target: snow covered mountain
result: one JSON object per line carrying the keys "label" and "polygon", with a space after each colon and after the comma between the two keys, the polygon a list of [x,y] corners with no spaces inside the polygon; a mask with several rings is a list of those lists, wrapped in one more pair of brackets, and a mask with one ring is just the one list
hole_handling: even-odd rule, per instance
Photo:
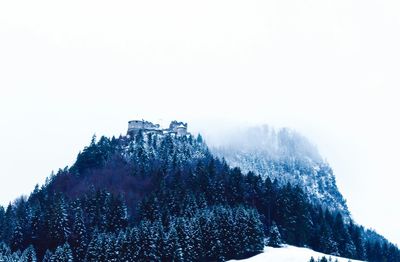
{"label": "snow covered mountain", "polygon": [[[247,174],[243,173],[239,168],[230,168],[226,162],[213,155],[201,135],[195,137],[186,131],[177,121],[173,121],[180,129],[161,130],[143,120],[138,122],[130,122],[127,136],[107,138],[103,136],[98,139],[94,136],[89,144],[79,153],[73,166],[62,169],[48,178],[44,185],[36,188],[28,197],[21,197],[5,208],[0,206],[0,261],[74,261],[97,262],[120,261],[223,261],[252,257],[249,261],[309,261],[312,255],[317,260],[317,253],[308,249],[292,247],[306,247],[328,254],[376,262],[387,261],[400,261],[400,250],[382,236],[357,224],[350,219],[346,222],[339,210],[349,217],[346,205],[336,186],[332,171],[313,146],[304,138],[292,131],[285,129],[277,132],[266,127],[250,130],[236,135],[234,142],[214,150],[221,157],[225,157],[232,166],[240,166]],[[293,245],[278,249],[264,249],[265,245],[276,247],[284,244]],[[276,182],[256,176],[254,173],[273,178]],[[303,189],[289,185],[284,182],[300,185]],[[333,210],[323,209],[322,204]]]}
{"label": "snow covered mountain", "polygon": [[329,255],[314,251],[310,249],[291,246],[287,245],[281,248],[265,247],[263,253],[257,255],[247,259],[239,260],[230,260],[231,262],[235,261],[246,262],[259,262],[263,261],[284,262],[308,262],[312,256],[315,260],[320,259],[323,257],[330,258],[334,261],[343,262],[356,262],[362,260],[351,260],[347,258],[338,257]]}
{"label": "snow covered mountain", "polygon": [[221,158],[224,158],[231,167],[239,167],[244,173],[253,172],[260,175],[264,178],[269,177],[273,180],[277,180],[281,184],[285,184],[289,182],[293,185],[300,185],[306,193],[310,200],[315,203],[321,204],[326,207],[331,211],[340,211],[345,218],[349,218],[350,214],[345,200],[337,187],[334,174],[328,163],[321,157],[317,149],[304,137],[292,130],[288,129],[284,129],[276,130],[266,125],[263,126],[250,128],[245,130],[239,130],[232,136],[224,141],[217,147],[212,148],[212,152]]}

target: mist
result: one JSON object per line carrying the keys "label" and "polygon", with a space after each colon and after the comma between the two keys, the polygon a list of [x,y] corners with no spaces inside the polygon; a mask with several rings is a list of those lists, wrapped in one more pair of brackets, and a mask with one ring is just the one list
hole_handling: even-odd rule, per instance
{"label": "mist", "polygon": [[283,128],[277,129],[266,124],[259,126],[240,127],[226,131],[222,134],[217,135],[211,133],[206,135],[209,142],[210,147],[239,151],[246,153],[250,153],[256,151],[262,152],[271,159],[287,158],[294,157],[309,158],[317,162],[322,162],[322,158],[319,153],[317,147],[311,143],[308,139],[300,134],[296,131],[289,128]]}
{"label": "mist", "polygon": [[[211,145],[218,145],[230,141],[241,141],[241,129],[268,124],[276,129],[287,127],[306,137],[333,169],[339,188],[343,194],[356,221],[368,227],[373,227],[393,241],[400,244],[400,210],[396,202],[399,198],[398,149],[400,145],[399,99],[400,43],[400,2],[395,0],[373,1],[257,1],[156,1],[147,2],[125,1],[111,4],[105,1],[43,1],[1,2],[0,7],[0,158],[0,203],[5,205],[22,194],[29,194],[36,183],[42,183],[50,173],[73,163],[78,152],[89,143],[93,134],[110,136],[126,134],[128,120],[145,118],[157,122],[178,119],[189,123],[189,132],[202,132]],[[251,138],[242,143],[257,144],[256,138]]]}

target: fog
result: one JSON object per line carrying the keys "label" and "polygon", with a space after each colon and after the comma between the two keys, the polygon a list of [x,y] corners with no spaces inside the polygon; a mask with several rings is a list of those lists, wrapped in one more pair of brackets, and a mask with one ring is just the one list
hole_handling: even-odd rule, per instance
{"label": "fog", "polygon": [[202,132],[210,143],[217,144],[242,128],[267,124],[276,128],[289,127],[307,137],[334,169],[339,188],[347,199],[350,210],[357,222],[376,229],[393,241],[400,243],[400,210],[398,206],[399,193],[398,149],[400,145],[399,101],[400,41],[400,3],[396,1],[349,0],[271,1],[155,1],[120,1],[113,3],[105,1],[6,1],[0,3],[0,200],[3,206],[21,194],[27,194],[53,170],[72,164],[78,152],[89,143],[92,134],[112,136],[126,133],[128,120],[142,118],[155,121],[176,119],[188,122],[191,132]]}
{"label": "fog", "polygon": [[261,152],[270,159],[275,159],[294,158],[304,159],[308,158],[318,163],[323,161],[323,160],[316,146],[310,143],[308,139],[294,130],[287,128],[283,128],[277,129],[271,126],[265,124],[258,126],[243,126],[235,128],[236,129],[226,130],[223,134],[217,135],[211,133],[207,133],[207,140],[210,148],[220,149],[237,152],[242,152],[250,154],[254,152]]}

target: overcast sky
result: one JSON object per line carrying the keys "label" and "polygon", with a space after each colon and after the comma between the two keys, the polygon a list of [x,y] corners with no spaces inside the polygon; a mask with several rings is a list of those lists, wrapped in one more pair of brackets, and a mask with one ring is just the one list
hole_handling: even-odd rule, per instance
{"label": "overcast sky", "polygon": [[400,61],[400,2],[396,0],[302,0],[266,0],[138,1],[52,1],[0,1],[0,203],[5,205],[21,194],[27,194],[52,171],[72,164],[78,152],[89,143],[92,134],[112,136],[125,133],[129,119],[143,118],[155,121],[177,119],[189,122],[189,130],[204,132],[210,141],[214,141],[227,130],[242,125],[269,124],[279,127],[287,126],[296,129],[311,140],[333,167],[340,188],[356,221],[368,227],[372,227],[400,245],[399,169],[400,127],[399,113]]}

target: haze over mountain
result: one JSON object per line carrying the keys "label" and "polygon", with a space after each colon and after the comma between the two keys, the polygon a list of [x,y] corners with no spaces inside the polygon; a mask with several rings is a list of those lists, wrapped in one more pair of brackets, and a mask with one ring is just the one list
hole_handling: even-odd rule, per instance
{"label": "haze over mountain", "polygon": [[125,133],[125,121],[137,117],[156,120],[177,118],[190,122],[193,129],[201,131],[227,129],[227,122],[249,125],[267,124],[295,129],[312,141],[333,169],[339,186],[356,220],[366,226],[376,228],[395,242],[400,243],[400,212],[395,200],[400,199],[398,167],[398,149],[400,145],[399,97],[400,45],[399,22],[400,2],[396,0],[338,0],[282,1],[278,0],[220,1],[208,0],[200,1],[172,0],[136,1],[122,0],[112,4],[108,1],[97,0],[77,1],[23,1],[1,1],[0,6],[0,160],[0,202],[5,206],[23,193],[27,196],[37,182],[43,183],[51,171],[74,163],[76,153],[86,145],[94,133],[110,137]]}
{"label": "haze over mountain", "polygon": [[[0,260],[26,262],[39,260],[68,262],[77,261],[91,262],[122,261],[221,261],[251,257],[263,251],[265,246],[280,247],[284,244],[306,247],[332,255],[375,262],[400,260],[400,249],[381,235],[358,224],[349,217],[346,205],[336,186],[334,177],[329,167],[317,157],[317,153],[304,138],[292,131],[285,129],[277,133],[264,127],[259,135],[260,143],[268,150],[260,150],[261,155],[253,155],[255,146],[249,143],[251,151],[243,152],[235,160],[247,170],[244,174],[239,167],[230,167],[225,160],[212,152],[201,135],[194,136],[189,132],[187,122],[172,121],[167,128],[144,120],[129,121],[128,134],[117,137],[93,136],[89,145],[79,152],[73,165],[60,169],[47,178],[44,185],[36,187],[28,197],[22,197],[6,207],[0,206]],[[228,157],[238,154],[238,149],[224,149],[220,151]]]}
{"label": "haze over mountain", "polygon": [[231,167],[240,167],[244,173],[253,172],[260,175],[265,178],[277,179],[281,184],[290,183],[296,185],[300,185],[307,194],[311,201],[320,203],[334,211],[341,211],[345,218],[349,218],[350,214],[344,198],[337,187],[335,177],[329,163],[323,160],[316,147],[309,142],[306,138],[295,131],[286,128],[278,130],[265,125],[264,126],[254,127],[246,129],[238,130],[228,138],[221,140],[218,147],[214,147],[212,151],[218,156],[225,159]]}

